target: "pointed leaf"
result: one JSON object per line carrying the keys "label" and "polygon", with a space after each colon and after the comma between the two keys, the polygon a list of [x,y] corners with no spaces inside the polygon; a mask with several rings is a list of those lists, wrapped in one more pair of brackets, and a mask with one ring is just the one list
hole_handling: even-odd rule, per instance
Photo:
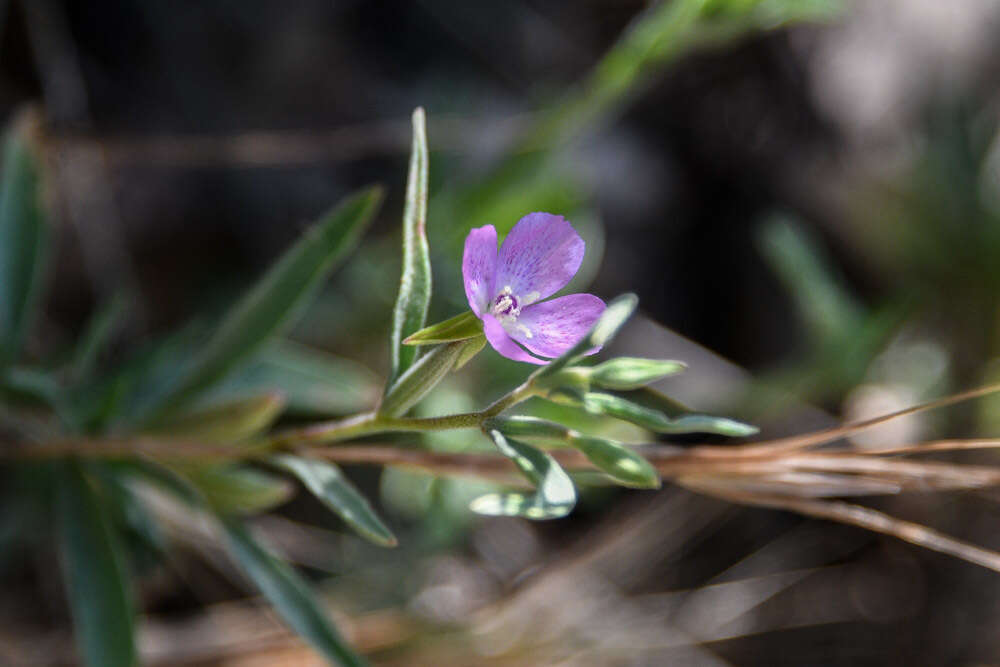
{"label": "pointed leaf", "polygon": [[381,381],[374,373],[360,363],[287,340],[281,340],[269,345],[249,367],[236,373],[211,395],[223,397],[247,397],[269,391],[280,390],[286,397],[285,414],[296,416],[323,417],[342,415],[371,409],[381,393]]}
{"label": "pointed leaf", "polygon": [[602,363],[590,369],[589,378],[593,385],[610,389],[627,390],[641,387],[667,376],[682,372],[687,367],[683,362],[670,360],[657,360],[627,357],[619,357]]}
{"label": "pointed leaf", "polygon": [[312,460],[290,455],[283,454],[270,457],[269,462],[297,477],[310,492],[327,507],[339,516],[362,536],[381,546],[395,546],[399,543],[396,538],[380,519],[367,500],[342,473],[339,467],[323,461]]}
{"label": "pointed leaf", "polygon": [[469,505],[473,511],[482,514],[498,516],[521,516],[532,519],[552,519],[566,516],[574,507],[576,500],[576,491],[569,476],[549,454],[532,446],[506,437],[499,430],[491,430],[490,435],[499,450],[506,456],[512,459],[519,469],[537,488],[536,493],[531,495],[521,493],[487,494],[476,499]]}
{"label": "pointed leaf", "polygon": [[651,464],[631,449],[619,442],[607,438],[585,435],[554,422],[529,416],[513,416],[493,419],[487,423],[487,428],[495,428],[508,437],[513,436],[529,439],[551,445],[572,447],[580,451],[597,467],[625,486],[641,488],[659,488],[661,479]]}
{"label": "pointed leaf", "polygon": [[484,334],[473,338],[467,339],[461,350],[460,354],[455,364],[454,370],[459,370],[480,352],[485,348],[487,341]]}
{"label": "pointed leaf", "polygon": [[461,314],[425,328],[412,334],[402,342],[406,345],[426,345],[457,341],[483,335],[483,322],[470,311]]}
{"label": "pointed leaf", "polygon": [[149,431],[153,433],[164,434],[174,438],[190,438],[206,442],[231,443],[245,440],[267,429],[281,413],[285,403],[284,396],[276,391],[268,394],[222,403],[177,416],[168,422]]}
{"label": "pointed leaf", "polygon": [[386,395],[378,411],[386,416],[401,416],[423,398],[453,369],[467,347],[475,345],[475,338],[470,341],[459,341],[438,346],[422,357],[400,377]]}
{"label": "pointed leaf", "polygon": [[382,192],[378,187],[365,190],[345,200],[328,213],[282,256],[279,260],[229,312],[219,327],[197,355],[181,380],[160,397],[153,412],[154,419],[189,402],[200,393],[219,381],[254,354],[274,335],[287,326],[302,309],[321,281],[356,245],[381,200]]}
{"label": "pointed leaf", "polygon": [[391,339],[391,370],[386,387],[388,391],[399,376],[406,372],[417,360],[419,350],[403,345],[402,340],[424,327],[432,290],[431,269],[426,229],[428,163],[424,110],[418,107],[413,114],[413,139],[403,223],[403,257],[400,287],[394,311]]}
{"label": "pointed leaf", "polygon": [[570,439],[570,445],[581,452],[598,468],[623,485],[638,488],[659,488],[661,484],[660,477],[655,468],[645,459],[621,443],[602,438],[587,436],[576,436]]}
{"label": "pointed leaf", "polygon": [[196,488],[205,502],[216,511],[222,514],[254,514],[270,509],[287,501],[293,493],[293,487],[285,480],[249,467],[227,464],[186,464],[173,464],[168,467],[179,473]]}
{"label": "pointed leaf", "polygon": [[71,370],[72,377],[78,381],[88,378],[94,370],[100,355],[114,333],[115,326],[125,311],[125,301],[122,295],[117,295],[101,307],[92,317],[83,335],[77,344],[74,352]]}
{"label": "pointed leaf", "polygon": [[134,634],[134,614],[129,592],[129,586],[120,548],[107,520],[107,513],[78,464],[68,464],[60,490],[58,508],[60,538],[63,566],[66,576],[77,641],[84,663],[92,667],[130,667],[137,662]]}
{"label": "pointed leaf", "polygon": [[237,563],[293,630],[309,642],[328,660],[334,664],[355,667],[366,665],[366,661],[354,652],[336,630],[319,601],[314,597],[307,584],[289,564],[278,558],[256,542],[240,521],[222,517],[222,525],[225,530],[229,551]]}
{"label": "pointed leaf", "polygon": [[48,249],[49,235],[42,203],[39,166],[29,150],[22,123],[18,123],[7,135],[4,143],[2,171],[0,175],[0,366],[16,358],[29,327],[39,298],[45,259]]}
{"label": "pointed leaf", "polygon": [[588,392],[578,397],[587,412],[607,415],[630,422],[659,433],[711,433],[735,437],[751,435],[758,432],[757,428],[732,419],[703,415],[685,415],[672,419],[659,410],[648,408],[615,395],[596,392]]}

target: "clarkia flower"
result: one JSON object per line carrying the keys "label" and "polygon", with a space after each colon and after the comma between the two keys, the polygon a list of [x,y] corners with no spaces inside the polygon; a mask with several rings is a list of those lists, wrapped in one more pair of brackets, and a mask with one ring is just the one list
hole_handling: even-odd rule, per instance
{"label": "clarkia flower", "polygon": [[527,215],[518,221],[497,251],[497,232],[492,224],[472,229],[465,242],[463,265],[464,286],[471,310],[482,321],[486,338],[494,349],[507,358],[541,365],[549,361],[532,355],[554,358],[568,350],[588,332],[605,308],[604,302],[592,294],[573,294],[546,301],[542,301],[566,285],[578,270],[584,255],[585,243],[566,220],[560,216],[538,212]]}

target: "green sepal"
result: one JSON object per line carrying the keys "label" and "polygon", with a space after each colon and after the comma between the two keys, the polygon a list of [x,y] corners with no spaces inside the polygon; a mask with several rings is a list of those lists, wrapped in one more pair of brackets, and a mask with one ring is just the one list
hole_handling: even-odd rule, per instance
{"label": "green sepal", "polygon": [[458,341],[483,335],[483,327],[482,322],[471,310],[422,329],[412,334],[402,342],[406,345],[430,345]]}

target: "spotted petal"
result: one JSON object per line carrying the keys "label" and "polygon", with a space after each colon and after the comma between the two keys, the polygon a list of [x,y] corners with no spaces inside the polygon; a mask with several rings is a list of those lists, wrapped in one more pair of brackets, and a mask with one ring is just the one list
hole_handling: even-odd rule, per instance
{"label": "spotted petal", "polygon": [[[547,357],[559,357],[573,346],[588,332],[605,309],[605,303],[599,298],[590,294],[572,294],[529,306],[523,309],[516,322],[506,328],[509,334],[533,353]],[[597,352],[600,348],[594,348],[589,354]]]}
{"label": "spotted petal", "polygon": [[514,342],[496,318],[487,313],[483,315],[484,332],[488,342],[500,354],[512,360],[544,365],[546,361],[530,355]]}
{"label": "spotted petal", "polygon": [[498,292],[508,285],[523,304],[529,304],[549,296],[565,286],[578,270],[584,255],[585,243],[563,217],[545,213],[529,213],[518,222],[504,240],[500,250],[493,291]]}
{"label": "spotted petal", "polygon": [[462,270],[465,290],[469,304],[474,313],[479,317],[487,311],[492,298],[491,288],[497,265],[497,233],[493,224],[471,230],[465,241]]}

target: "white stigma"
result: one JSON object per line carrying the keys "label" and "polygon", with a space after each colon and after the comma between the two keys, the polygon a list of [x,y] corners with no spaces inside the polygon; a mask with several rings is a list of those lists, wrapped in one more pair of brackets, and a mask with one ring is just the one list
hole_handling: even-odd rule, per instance
{"label": "white stigma", "polygon": [[506,330],[513,329],[522,333],[527,338],[533,338],[532,332],[524,325],[517,322],[522,305],[528,305],[538,299],[538,293],[534,292],[528,295],[527,299],[523,300],[513,294],[512,286],[506,285],[493,301],[492,313]]}

